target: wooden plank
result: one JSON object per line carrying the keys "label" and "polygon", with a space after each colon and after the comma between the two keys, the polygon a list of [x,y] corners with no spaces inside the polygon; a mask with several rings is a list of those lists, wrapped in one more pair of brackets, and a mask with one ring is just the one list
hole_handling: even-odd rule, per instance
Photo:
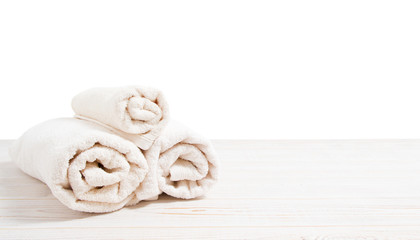
{"label": "wooden plank", "polygon": [[96,237],[134,239],[144,238],[151,239],[171,238],[175,239],[196,238],[222,238],[226,239],[263,238],[308,239],[420,239],[420,140],[309,140],[305,141],[249,140],[214,140],[222,165],[220,182],[206,197],[192,200],[180,200],[164,195],[157,201],[143,202],[138,205],[107,214],[92,214],[76,212],[68,209],[52,196],[48,188],[42,183],[22,173],[8,158],[7,148],[11,141],[0,141],[0,239],[19,238],[62,239],[91,239]]}

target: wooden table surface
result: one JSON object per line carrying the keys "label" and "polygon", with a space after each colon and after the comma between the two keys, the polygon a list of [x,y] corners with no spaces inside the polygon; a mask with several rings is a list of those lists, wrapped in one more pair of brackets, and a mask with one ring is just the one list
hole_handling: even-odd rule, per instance
{"label": "wooden table surface", "polygon": [[0,141],[0,239],[28,238],[51,239],[91,239],[95,238],[120,239],[158,239],[172,238],[177,239],[198,238],[247,239],[251,238],[290,239],[420,239],[420,140],[336,140],[302,141],[218,140],[214,142],[221,159],[221,178],[217,186],[204,198],[192,200],[180,200],[163,195],[158,201],[142,202],[134,207],[130,207],[108,214],[91,214],[72,211],[55,199],[44,184],[24,174],[10,160],[6,151],[11,141]]}

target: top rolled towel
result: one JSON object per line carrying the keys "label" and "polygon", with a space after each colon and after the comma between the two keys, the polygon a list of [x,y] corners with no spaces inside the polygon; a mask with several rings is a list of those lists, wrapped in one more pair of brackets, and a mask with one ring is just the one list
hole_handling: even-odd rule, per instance
{"label": "top rolled towel", "polygon": [[106,127],[133,142],[140,148],[144,150],[149,149],[168,121],[168,105],[162,93],[158,90],[153,88],[137,86],[129,86],[126,87],[93,88],[80,93],[73,98],[72,102],[72,106],[77,118],[93,121]]}

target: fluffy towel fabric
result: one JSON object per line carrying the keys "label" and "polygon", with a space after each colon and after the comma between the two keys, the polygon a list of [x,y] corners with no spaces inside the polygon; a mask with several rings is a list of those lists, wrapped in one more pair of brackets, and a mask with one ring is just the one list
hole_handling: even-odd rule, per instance
{"label": "fluffy towel fabric", "polygon": [[145,158],[139,148],[131,142],[116,135],[102,126],[83,120],[72,118],[64,118],[47,121],[32,128],[16,141],[9,151],[14,162],[26,173],[46,183],[51,190],[54,196],[71,209],[87,212],[110,212],[121,208],[136,198],[136,194],[148,171],[148,166]]}
{"label": "fluffy towel fabric", "polygon": [[145,150],[149,149],[153,142],[159,135],[168,120],[168,109],[166,101],[160,91],[152,88],[135,86],[129,87],[95,88],[84,91],[74,97],[72,101],[72,107],[78,118],[87,119],[106,126],[117,133],[133,142],[140,148]]}
{"label": "fluffy towel fabric", "polygon": [[152,194],[158,195],[163,192],[174,197],[188,199],[198,197],[203,195],[213,186],[217,179],[218,173],[218,163],[214,149],[210,141],[181,124],[171,120],[163,131],[161,136],[157,139],[150,149],[144,153],[149,163],[150,170],[143,183],[146,187],[142,188],[143,191],[148,189],[148,192],[139,194],[145,196],[152,197]]}

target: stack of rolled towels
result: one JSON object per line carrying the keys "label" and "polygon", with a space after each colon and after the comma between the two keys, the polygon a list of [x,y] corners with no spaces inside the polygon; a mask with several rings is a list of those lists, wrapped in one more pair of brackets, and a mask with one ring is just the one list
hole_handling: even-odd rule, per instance
{"label": "stack of rolled towels", "polygon": [[136,204],[143,200],[155,200],[162,192],[177,198],[188,199],[202,196],[213,186],[217,179],[218,165],[214,149],[210,141],[181,124],[169,118],[167,101],[159,90],[146,87],[134,86],[130,87],[102,88],[89,89],[75,96],[71,102],[76,117],[54,119],[42,123],[26,131],[10,148],[10,156],[20,169],[43,182],[50,188],[53,195],[66,206],[74,210],[99,213],[113,211]]}

